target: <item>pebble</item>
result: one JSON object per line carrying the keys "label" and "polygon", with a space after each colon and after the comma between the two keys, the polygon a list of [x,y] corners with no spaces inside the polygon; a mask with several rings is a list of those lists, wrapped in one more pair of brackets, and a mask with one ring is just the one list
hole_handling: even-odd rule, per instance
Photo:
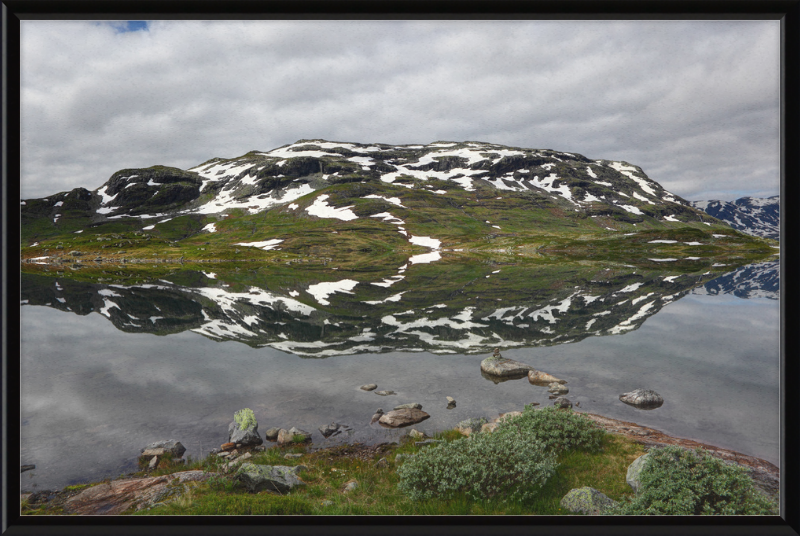
{"label": "pebble", "polygon": [[367,391],[371,391],[377,388],[377,385],[375,384],[367,384],[361,386],[360,389]]}

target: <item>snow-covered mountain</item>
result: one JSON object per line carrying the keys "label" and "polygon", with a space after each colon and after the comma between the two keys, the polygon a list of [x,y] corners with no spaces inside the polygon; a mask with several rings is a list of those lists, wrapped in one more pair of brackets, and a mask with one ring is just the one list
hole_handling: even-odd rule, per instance
{"label": "snow-covered mountain", "polygon": [[733,228],[745,233],[765,238],[780,239],[780,202],[779,195],[767,198],[742,197],[732,202],[714,200],[706,201],[693,201],[691,205],[718,219],[726,222]]}
{"label": "snow-covered mountain", "polygon": [[[66,209],[78,210],[96,222],[132,217],[142,218],[154,224],[182,214],[212,215],[240,208],[252,214],[276,207],[289,206],[303,196],[336,184],[358,183],[395,188],[399,186],[435,197],[447,198],[454,190],[470,192],[495,190],[496,195],[530,192],[532,204],[543,199],[560,210],[594,217],[609,216],[619,221],[634,223],[650,218],[664,222],[716,222],[646,176],[640,167],[621,161],[593,160],[574,153],[519,148],[479,142],[437,142],[424,145],[396,145],[348,143],[319,140],[301,140],[267,152],[254,151],[233,159],[214,158],[188,170],[159,166],[142,169],[125,169],[116,173],[101,187],[91,192],[82,188],[36,200],[22,200],[23,216],[46,216],[56,223]],[[313,216],[312,207],[304,207]]]}
{"label": "snow-covered mountain", "polygon": [[760,298],[779,299],[780,293],[780,261],[775,261],[750,264],[712,280],[692,290],[692,294],[704,294],[708,295],[731,294],[741,298]]}

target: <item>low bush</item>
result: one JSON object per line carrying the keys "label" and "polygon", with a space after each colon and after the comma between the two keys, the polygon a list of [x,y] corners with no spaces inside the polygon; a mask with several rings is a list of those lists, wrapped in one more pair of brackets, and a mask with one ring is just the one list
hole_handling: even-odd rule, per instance
{"label": "low bush", "polygon": [[476,500],[494,497],[503,494],[505,500],[524,500],[534,497],[557,467],[555,456],[545,450],[544,445],[520,434],[481,433],[426,448],[403,463],[396,471],[400,479],[398,488],[414,500],[437,498],[449,499],[462,492]]}
{"label": "low bush", "polygon": [[537,441],[543,444],[547,450],[559,453],[568,450],[578,448],[593,452],[599,450],[602,444],[602,438],[605,433],[599,426],[588,418],[569,410],[564,410],[553,407],[536,409],[531,405],[527,405],[520,416],[511,418],[500,423],[494,433],[518,432],[530,441]]}
{"label": "low bush", "polygon": [[641,491],[637,497],[624,500],[608,513],[619,515],[762,515],[777,514],[776,506],[755,489],[746,469],[735,465],[730,465],[700,449],[694,451],[671,446],[653,450],[640,475]]}

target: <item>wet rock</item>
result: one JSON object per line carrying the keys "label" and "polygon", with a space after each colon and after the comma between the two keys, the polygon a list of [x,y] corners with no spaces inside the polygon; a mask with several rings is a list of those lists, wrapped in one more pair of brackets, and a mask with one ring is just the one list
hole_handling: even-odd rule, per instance
{"label": "wet rock", "polygon": [[85,489],[65,502],[64,507],[65,512],[70,514],[91,515],[117,515],[131,508],[139,510],[151,506],[156,503],[167,502],[181,495],[184,489],[183,483],[205,480],[214,474],[196,470],[176,473],[164,476],[118,480],[90,487]]}
{"label": "wet rock", "polygon": [[548,391],[553,394],[559,395],[563,395],[569,393],[569,389],[564,385],[557,382],[551,382],[548,387]]}
{"label": "wet rock", "polygon": [[407,408],[409,409],[394,410],[385,414],[380,417],[378,422],[389,427],[402,427],[418,423],[430,417],[430,415],[421,410],[413,408]]}
{"label": "wet rock", "polygon": [[389,390],[383,390],[381,391],[374,391],[374,393],[381,396],[386,396],[393,395],[397,394],[393,391]]}
{"label": "wet rock", "polygon": [[626,475],[626,482],[632,489],[638,495],[641,486],[640,477],[641,472],[649,458],[650,454],[648,453],[639,457],[629,465]]}
{"label": "wet rock", "polygon": [[370,424],[373,424],[379,420],[380,418],[384,413],[384,411],[380,408],[378,408],[371,418]]}
{"label": "wet rock", "polygon": [[557,383],[566,384],[567,382],[556,377],[548,373],[540,371],[534,369],[528,372],[528,376],[529,382],[536,385],[540,385],[545,386],[555,382]]}
{"label": "wet rock", "polygon": [[250,493],[256,493],[262,491],[271,491],[281,493],[286,493],[295,487],[305,485],[297,476],[297,471],[294,467],[280,466],[261,465],[249,463],[243,463],[237,472],[236,477]]}
{"label": "wet rock", "polygon": [[173,439],[168,439],[151,443],[141,450],[141,456],[149,457],[154,456],[160,456],[169,453],[173,459],[178,459],[182,457],[186,450],[186,448],[179,442]]}
{"label": "wet rock", "polygon": [[446,399],[448,403],[447,408],[448,409],[452,409],[456,407],[456,400],[449,396],[447,396]]}
{"label": "wet rock", "polygon": [[265,432],[265,439],[272,442],[277,441],[278,435],[280,431],[280,428],[274,427],[272,427]]}
{"label": "wet rock", "polygon": [[562,397],[559,397],[554,400],[554,404],[553,405],[560,408],[572,408],[572,404],[570,400],[566,398]]}
{"label": "wet rock", "polygon": [[409,403],[405,404],[402,404],[394,407],[393,410],[410,409],[410,408],[417,409],[422,409],[422,405],[418,403]]}
{"label": "wet rock", "polygon": [[329,424],[318,428],[323,437],[327,438],[331,436],[338,435],[341,431],[342,425],[338,423],[333,422]]}
{"label": "wet rock", "polygon": [[36,466],[34,465],[28,464],[30,465],[21,465],[21,473],[24,472],[35,469]]}
{"label": "wet rock", "polygon": [[624,403],[638,407],[642,409],[654,409],[659,407],[663,404],[664,400],[656,391],[641,389],[636,389],[636,390],[620,395],[619,399]]}
{"label": "wet rock", "polygon": [[262,444],[263,440],[258,433],[258,424],[255,418],[253,411],[247,408],[235,412],[234,417],[234,421],[229,424],[229,436],[228,441],[245,446],[253,446]]}
{"label": "wet rock", "polygon": [[497,352],[490,357],[485,359],[481,363],[481,371],[490,376],[495,376],[503,378],[523,378],[533,367],[513,360],[504,358]]}
{"label": "wet rock", "polygon": [[583,487],[570,490],[561,500],[560,504],[563,508],[575,513],[579,513],[589,515],[601,515],[617,503],[601,492],[591,487]]}
{"label": "wet rock", "polygon": [[367,385],[363,385],[359,388],[362,390],[369,391],[375,390],[377,387],[377,385],[375,384],[365,384]]}

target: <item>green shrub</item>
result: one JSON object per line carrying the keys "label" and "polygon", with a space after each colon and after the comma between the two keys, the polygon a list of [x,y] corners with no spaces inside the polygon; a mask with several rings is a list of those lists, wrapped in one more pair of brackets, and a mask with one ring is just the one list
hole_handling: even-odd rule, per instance
{"label": "green shrub", "polygon": [[568,410],[563,410],[553,407],[536,409],[531,405],[527,405],[521,415],[499,423],[494,433],[505,433],[506,430],[517,431],[529,440],[541,442],[548,451],[559,453],[571,449],[579,448],[591,451],[600,450],[602,438],[605,433],[598,425],[586,417]]}
{"label": "green shrub", "polygon": [[252,426],[256,426],[257,422],[255,418],[254,413],[251,409],[247,408],[237,411],[234,415],[234,420],[238,425],[240,430],[246,430]]}
{"label": "green shrub", "polygon": [[762,515],[777,514],[776,506],[754,488],[746,469],[735,465],[730,465],[700,449],[693,451],[672,446],[653,450],[640,474],[641,492],[636,498],[624,500],[610,513],[620,515]]}
{"label": "green shrub", "polygon": [[503,495],[505,500],[524,500],[534,497],[557,468],[554,454],[546,452],[542,444],[531,440],[519,433],[491,434],[482,433],[429,447],[407,460],[397,471],[400,481],[397,487],[414,500],[434,498],[450,498],[459,493],[464,493],[476,500]]}

